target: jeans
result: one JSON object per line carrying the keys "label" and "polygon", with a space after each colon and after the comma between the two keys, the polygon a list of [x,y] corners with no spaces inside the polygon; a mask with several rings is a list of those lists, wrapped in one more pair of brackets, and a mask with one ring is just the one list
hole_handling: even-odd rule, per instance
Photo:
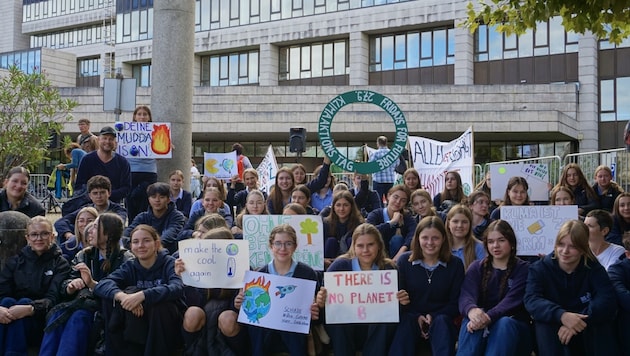
{"label": "jeans", "polygon": [[466,326],[469,321],[468,317],[463,319],[460,331],[457,355],[467,356],[496,355],[507,355],[526,356],[531,354],[532,346],[532,339],[529,324],[523,321],[508,317],[502,317],[488,326],[487,330],[478,330],[472,333],[467,331]]}
{"label": "jeans", "polygon": [[[64,325],[59,325],[54,329],[44,334],[40,350],[40,356],[63,356],[84,355],[88,355],[88,345],[90,333],[93,325],[94,313],[80,308],[73,313]],[[65,310],[60,310],[51,317],[47,325],[51,325]]]}
{"label": "jeans", "polygon": [[[7,356],[22,356],[27,354],[28,345],[36,345],[41,339],[43,328],[43,322],[33,317],[26,317],[14,321],[8,324],[0,324],[0,354]],[[30,305],[32,300],[27,298],[23,298],[16,301],[14,298],[7,297],[0,300],[0,306],[7,308],[16,305]]]}

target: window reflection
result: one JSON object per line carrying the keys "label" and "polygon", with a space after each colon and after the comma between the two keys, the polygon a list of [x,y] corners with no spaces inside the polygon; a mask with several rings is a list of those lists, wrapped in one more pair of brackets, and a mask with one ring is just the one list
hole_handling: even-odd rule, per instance
{"label": "window reflection", "polygon": [[618,77],[618,78],[606,80],[600,80],[600,121],[626,121],[630,120],[630,77]]}
{"label": "window reflection", "polygon": [[348,40],[344,39],[331,42],[315,43],[280,48],[279,75],[279,80],[294,80],[304,78],[313,78],[347,74],[349,70],[348,47]]}
{"label": "window reflection", "polygon": [[151,86],[151,63],[143,63],[139,64],[134,64],[132,68],[132,77],[136,79],[136,85],[140,87],[146,87]]}
{"label": "window reflection", "polygon": [[201,57],[201,78],[200,82],[202,86],[228,86],[258,84],[259,55],[257,50],[251,51]]}
{"label": "window reflection", "polygon": [[438,66],[454,63],[454,31],[452,28],[421,31],[411,31],[403,34],[389,35],[391,34],[372,36],[370,39],[370,64],[369,71],[373,72],[412,68]]}

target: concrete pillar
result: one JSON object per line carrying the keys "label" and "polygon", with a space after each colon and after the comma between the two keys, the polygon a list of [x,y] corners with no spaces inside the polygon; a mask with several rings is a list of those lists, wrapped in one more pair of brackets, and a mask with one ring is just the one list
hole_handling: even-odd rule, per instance
{"label": "concrete pillar", "polygon": [[364,86],[369,84],[369,36],[362,32],[357,31],[350,33],[349,43],[350,59],[350,64],[349,85]]}
{"label": "concrete pillar", "polygon": [[194,45],[194,23],[195,1],[167,0],[154,0],[154,16],[152,70],[152,84],[151,107],[154,121],[171,122],[171,133],[173,148],[172,159],[166,159],[158,160],[158,180],[166,182],[170,171],[180,169],[185,174],[186,190],[189,186],[191,150],[192,142],[192,116]]}
{"label": "concrete pillar", "polygon": [[578,58],[579,102],[577,115],[578,127],[579,151],[582,152],[595,151],[599,149],[598,144],[599,111],[598,96],[598,41],[596,37],[589,33],[579,38],[578,46],[579,48]]}
{"label": "concrete pillar", "polygon": [[279,47],[268,43],[260,43],[259,62],[259,86],[278,86],[279,69]]}
{"label": "concrete pillar", "polygon": [[454,30],[455,32],[455,52],[454,75],[454,85],[474,85],[474,35],[466,28],[460,26],[461,20],[456,23]]}

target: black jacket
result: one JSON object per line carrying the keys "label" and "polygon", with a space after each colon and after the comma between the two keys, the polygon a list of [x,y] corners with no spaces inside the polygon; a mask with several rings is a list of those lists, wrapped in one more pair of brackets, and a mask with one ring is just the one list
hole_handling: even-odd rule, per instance
{"label": "black jacket", "polygon": [[54,243],[49,250],[38,256],[29,246],[25,246],[19,253],[8,260],[5,267],[0,273],[0,298],[9,297],[17,299],[28,298],[33,300],[32,304],[35,309],[35,316],[43,318],[51,307],[58,302],[62,282],[67,279],[70,272],[70,267],[67,261],[62,257],[61,251]]}
{"label": "black jacket", "polygon": [[[21,212],[28,216],[32,218],[33,217],[38,215],[45,216],[45,210],[41,203],[33,196],[30,193],[26,192],[24,197],[15,211]],[[7,211],[12,210],[8,201],[6,192],[3,188],[0,192],[0,211]]]}

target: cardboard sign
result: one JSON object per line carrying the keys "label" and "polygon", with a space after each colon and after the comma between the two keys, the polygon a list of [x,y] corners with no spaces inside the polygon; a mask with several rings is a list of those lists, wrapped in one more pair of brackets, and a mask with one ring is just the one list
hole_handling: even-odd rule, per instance
{"label": "cardboard sign", "polygon": [[569,206],[501,206],[501,219],[506,220],[511,226],[516,234],[517,242],[517,255],[522,256],[535,256],[539,254],[547,254],[553,251],[556,237],[561,226],[565,221],[578,219],[578,209],[576,205]]}
{"label": "cardboard sign", "polygon": [[314,300],[316,282],[310,280],[280,276],[251,271],[247,271],[244,280],[244,300],[238,315],[238,322],[251,325],[277,330],[308,334],[311,320],[310,308]]}
{"label": "cardboard sign", "polygon": [[547,164],[528,163],[520,162],[522,163],[498,164],[490,164],[490,173],[492,181],[491,196],[491,200],[503,200],[508,183],[511,178],[515,176],[519,176],[525,178],[529,186],[528,195],[531,201],[549,201],[549,170]]}
{"label": "cardboard sign", "polygon": [[229,288],[234,289],[242,287],[242,282],[246,271],[249,270],[249,254],[248,243],[242,240],[198,239],[189,239],[178,242],[180,258],[184,261],[186,269],[182,274],[182,280],[185,285],[201,288]]}
{"label": "cardboard sign", "polygon": [[315,270],[322,271],[324,268],[324,254],[323,223],[320,216],[312,215],[244,215],[243,220],[243,239],[249,242],[250,260],[250,265],[252,269],[257,269],[269,263],[272,259],[271,251],[269,247],[269,238],[271,230],[276,226],[285,223],[289,224],[296,230],[297,236],[297,247],[293,255],[293,259],[299,262],[305,263]]}
{"label": "cardboard sign", "polygon": [[117,146],[116,153],[128,158],[172,158],[171,124],[167,122],[116,122],[114,126],[117,134]]}
{"label": "cardboard sign", "polygon": [[373,271],[324,272],[324,284],[328,292],[325,310],[327,324],[372,323],[390,322],[395,323],[399,322],[399,303],[396,296],[398,285],[397,270]]}
{"label": "cardboard sign", "polygon": [[448,171],[457,171],[460,175],[462,179],[464,194],[469,195],[474,187],[473,179],[474,173],[474,165],[473,138],[472,127],[470,127],[459,137],[449,142],[441,142],[426,138],[409,136],[410,156],[412,160],[414,168],[418,171],[422,185],[426,190],[430,192],[431,196],[435,196],[443,190],[445,182],[445,176]]}
{"label": "cardboard sign", "polygon": [[210,153],[204,152],[204,175],[207,177],[214,177],[228,180],[238,173],[236,150],[228,153]]}

